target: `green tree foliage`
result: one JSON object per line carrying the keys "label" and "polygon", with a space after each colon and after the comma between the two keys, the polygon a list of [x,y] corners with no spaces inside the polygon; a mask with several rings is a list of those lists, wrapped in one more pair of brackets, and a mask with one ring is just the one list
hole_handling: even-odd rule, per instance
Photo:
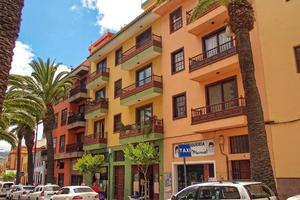
{"label": "green tree foliage", "polygon": [[16,174],[12,172],[9,172],[2,175],[2,180],[5,181],[13,181],[15,179],[16,175]]}
{"label": "green tree foliage", "polygon": [[87,154],[83,156],[81,157],[83,158],[78,159],[76,164],[75,165],[75,170],[77,170],[82,174],[88,174],[92,175],[98,171],[101,165],[102,165],[104,160],[104,156],[102,155],[96,155],[92,156],[91,154]]}
{"label": "green tree foliage", "polygon": [[124,151],[125,158],[129,160],[133,163],[137,165],[140,172],[143,174],[144,178],[144,186],[145,190],[144,199],[149,199],[149,191],[147,183],[148,181],[148,172],[149,166],[155,164],[159,162],[159,152],[157,148],[155,147],[153,143],[145,142],[147,143],[140,143],[135,146],[131,144],[127,145]]}

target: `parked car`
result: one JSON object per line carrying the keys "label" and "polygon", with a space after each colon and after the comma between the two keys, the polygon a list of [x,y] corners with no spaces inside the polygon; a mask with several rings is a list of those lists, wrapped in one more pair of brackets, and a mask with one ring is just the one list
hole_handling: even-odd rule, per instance
{"label": "parked car", "polygon": [[297,196],[293,196],[286,199],[288,200],[300,200],[300,195],[295,195]]}
{"label": "parked car", "polygon": [[[29,193],[29,192],[34,190],[34,186],[30,185],[18,185],[14,186],[11,192],[8,196],[8,199],[11,200],[20,200],[25,198],[23,197]],[[25,199],[27,199],[26,197]]]}
{"label": "parked car", "polygon": [[64,187],[59,190],[57,194],[53,195],[50,200],[99,200],[99,196],[98,193],[94,192],[90,187],[86,186],[67,186],[69,187]]}
{"label": "parked car", "polygon": [[4,198],[2,197],[6,198],[6,196],[9,191],[14,184],[13,182],[0,182],[0,197]]}
{"label": "parked car", "polygon": [[264,184],[260,182],[249,182],[236,181],[232,182],[213,182],[203,183],[192,185],[184,189],[176,194],[172,196],[171,200],[179,200],[210,199],[237,199],[250,200],[254,199],[259,200],[277,200],[277,199],[273,192]]}
{"label": "parked car", "polygon": [[40,185],[35,188],[33,192],[31,192],[28,196],[28,200],[49,200],[52,195],[54,195],[55,192],[59,191],[60,187],[58,185],[48,184],[46,185]]}

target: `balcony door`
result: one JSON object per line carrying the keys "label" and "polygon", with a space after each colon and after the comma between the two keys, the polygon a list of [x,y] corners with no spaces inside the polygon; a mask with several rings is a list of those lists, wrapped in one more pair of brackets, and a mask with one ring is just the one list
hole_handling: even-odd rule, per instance
{"label": "balcony door", "polygon": [[101,61],[97,64],[97,72],[105,72],[107,67],[107,60],[105,59]]}
{"label": "balcony door", "polygon": [[144,106],[143,107],[137,108],[136,113],[136,121],[137,125],[140,125],[150,121],[153,115],[153,111],[152,104]]}
{"label": "balcony door", "polygon": [[105,98],[106,95],[105,88],[103,88],[95,92],[95,97],[96,101],[98,101]]}
{"label": "balcony door", "polygon": [[137,87],[142,86],[147,83],[151,82],[152,68],[152,66],[150,65],[147,66],[137,71],[136,78]]}
{"label": "balcony door", "polygon": [[78,107],[78,113],[80,114],[84,114],[85,110],[85,105],[83,104],[79,106]]}
{"label": "balcony door", "polygon": [[148,29],[136,37],[136,44],[137,48],[138,48],[145,44],[147,41],[151,40],[152,33],[152,29],[150,28]]}
{"label": "balcony door", "polygon": [[227,36],[226,37],[225,30],[224,28],[223,30],[208,36],[204,38],[204,48],[206,53],[206,57],[208,58],[218,54],[225,51],[233,47],[232,41],[231,43],[232,38]]}
{"label": "balcony door", "polygon": [[233,79],[226,80],[219,82],[215,83],[206,87],[207,99],[207,105],[209,106],[207,112],[216,112],[232,108],[237,106],[238,104],[238,99],[237,101],[238,96],[236,80],[235,78]]}
{"label": "balcony door", "polygon": [[104,118],[103,120],[99,120],[95,122],[94,123],[94,136],[96,139],[98,135],[100,139],[101,137],[102,139],[105,138],[105,123]]}

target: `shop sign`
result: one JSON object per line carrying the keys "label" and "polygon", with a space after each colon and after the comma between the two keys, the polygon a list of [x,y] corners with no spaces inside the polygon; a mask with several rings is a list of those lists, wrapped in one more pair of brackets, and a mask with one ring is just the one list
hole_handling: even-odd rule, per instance
{"label": "shop sign", "polygon": [[[184,144],[190,146],[190,151],[191,157],[207,156],[214,155],[214,141],[212,140],[202,140],[204,141],[200,141],[188,143]],[[179,155],[180,149],[180,144],[176,145],[174,145],[174,157],[182,157]]]}

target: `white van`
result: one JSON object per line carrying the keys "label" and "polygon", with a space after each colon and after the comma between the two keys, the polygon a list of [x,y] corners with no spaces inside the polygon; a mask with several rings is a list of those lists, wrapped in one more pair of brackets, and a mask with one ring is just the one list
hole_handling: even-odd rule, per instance
{"label": "white van", "polygon": [[7,194],[10,189],[14,184],[13,182],[0,182],[0,197],[2,197],[6,198],[6,196]]}

